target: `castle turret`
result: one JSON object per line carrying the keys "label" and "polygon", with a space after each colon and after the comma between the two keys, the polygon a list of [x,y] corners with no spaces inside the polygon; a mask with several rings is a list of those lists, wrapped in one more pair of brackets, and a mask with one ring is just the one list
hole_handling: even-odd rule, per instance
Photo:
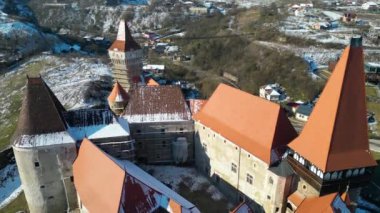
{"label": "castle turret", "polygon": [[129,95],[128,94],[122,87],[119,83],[120,82],[116,82],[114,85],[113,89],[108,98],[108,102],[111,110],[117,115],[121,115],[123,112],[127,104],[129,99]]}
{"label": "castle turret", "polygon": [[288,158],[296,172],[300,175],[301,179],[298,185],[298,190],[305,195],[320,196],[335,192],[344,192],[349,184],[349,192],[352,199],[357,197],[360,187],[368,183],[374,168],[377,165],[370,152],[368,139],[367,118],[363,56],[362,38],[352,38],[350,46],[346,47],[342,55],[324,89],[309,119],[300,135],[289,144],[291,151]]}
{"label": "castle turret", "polygon": [[141,47],[136,43],[131,35],[127,22],[121,19],[119,26],[117,38],[108,50],[109,56],[112,62],[113,66],[113,70],[114,82],[118,81],[125,90],[128,91],[135,85],[140,81],[140,75],[142,68],[142,61],[143,53]]}
{"label": "castle turret", "polygon": [[67,126],[63,118],[62,114],[65,110],[41,77],[36,78],[28,78],[26,92],[19,117],[17,129],[13,137],[13,149],[20,177],[30,212],[34,213],[53,212],[67,212],[77,207],[76,196],[76,192],[73,183],[72,168],[72,164],[76,156],[76,147],[75,142],[71,136],[67,133]]}

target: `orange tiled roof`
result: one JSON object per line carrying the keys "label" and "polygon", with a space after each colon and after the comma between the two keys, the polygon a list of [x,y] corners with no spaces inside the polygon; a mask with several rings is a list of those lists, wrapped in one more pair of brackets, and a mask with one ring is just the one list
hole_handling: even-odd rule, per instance
{"label": "orange tiled roof", "polygon": [[288,198],[288,202],[289,201],[295,205],[296,207],[300,206],[300,204],[304,201],[306,197],[298,191],[295,191],[295,192],[291,194]]}
{"label": "orange tiled roof", "polygon": [[73,165],[74,183],[81,200],[84,205],[91,213],[118,212],[124,183],[125,173],[123,169],[121,168],[105,154],[87,139],[84,139],[79,150],[78,156]]}
{"label": "orange tiled roof", "polygon": [[135,41],[131,35],[127,22],[126,22],[123,20],[121,20],[119,24],[118,35],[117,33],[117,38],[114,42],[109,49],[109,50],[116,51],[122,51],[120,52],[131,51],[141,49],[141,48]]}
{"label": "orange tiled roof", "polygon": [[153,78],[149,78],[147,82],[147,86],[158,86],[161,85],[157,83]]}
{"label": "orange tiled roof", "polygon": [[194,120],[198,121],[212,129],[250,153],[254,155],[269,165],[278,160],[284,152],[284,147],[298,135],[287,118],[285,111],[279,105],[226,85],[221,83],[207,102],[198,113],[193,116]]}
{"label": "orange tiled roof", "polygon": [[288,146],[325,172],[342,170],[355,168],[375,166],[376,164],[369,150],[367,123],[366,114],[367,116],[366,104],[363,53],[362,47],[357,38],[352,40],[353,45],[346,48],[343,53],[323,91],[313,111],[301,134],[293,141]]}
{"label": "orange tiled roof", "polygon": [[349,210],[345,204],[338,195],[338,193],[333,193],[321,197],[317,197],[309,198],[305,199],[301,204],[296,210],[295,212],[298,213],[328,213],[341,212],[345,212],[349,211]]}
{"label": "orange tiled roof", "polygon": [[108,97],[108,101],[111,102],[123,101],[127,101],[129,100],[129,96],[128,94],[117,81],[114,85],[113,89]]}

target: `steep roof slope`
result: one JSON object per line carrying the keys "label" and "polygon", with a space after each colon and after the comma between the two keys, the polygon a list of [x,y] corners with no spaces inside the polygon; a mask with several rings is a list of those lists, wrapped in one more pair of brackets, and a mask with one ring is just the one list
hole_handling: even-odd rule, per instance
{"label": "steep roof slope", "polygon": [[115,83],[111,92],[109,96],[108,97],[108,101],[109,103],[118,102],[125,102],[129,100],[129,96],[128,94],[118,82],[115,82]]}
{"label": "steep roof slope", "polygon": [[342,55],[324,89],[308,121],[299,137],[290,143],[288,146],[325,172],[364,167],[375,166],[376,164],[369,150],[367,123],[366,117],[367,113],[366,104],[365,85],[363,57],[363,50],[361,44],[361,38],[352,38],[350,47],[346,47]]}
{"label": "steep roof slope", "polygon": [[198,121],[214,130],[226,138],[270,165],[279,159],[283,153],[286,145],[297,136],[297,134],[287,117],[285,112],[279,105],[226,85],[221,83],[207,102],[200,111],[193,116],[194,120]]}
{"label": "steep roof slope", "polygon": [[107,155],[87,139],[84,139],[79,150],[79,154],[73,165],[74,183],[81,200],[83,204],[89,212],[112,212],[116,213],[121,209],[125,212],[134,212],[139,213],[154,212],[161,208],[174,213],[188,212],[191,213],[199,213],[199,210],[191,203],[166,186],[131,162],[127,161],[118,161]]}
{"label": "steep roof slope", "polygon": [[124,170],[120,167],[104,153],[87,139],[84,139],[79,150],[78,156],[73,165],[74,184],[82,202],[89,212],[93,213],[112,212],[118,212],[119,210],[120,203],[125,176]]}
{"label": "steep roof slope", "polygon": [[114,42],[109,49],[110,50],[114,51],[114,50],[123,52],[137,50],[142,48],[135,42],[135,41],[131,35],[127,22],[125,20],[121,20],[119,24],[117,38]]}
{"label": "steep roof slope", "polygon": [[59,101],[41,77],[36,77],[34,78],[28,77],[25,95],[22,105],[17,127],[14,138],[16,138],[22,135],[35,135],[51,133],[60,132],[66,131],[66,125],[61,113],[66,111]]}
{"label": "steep roof slope", "polygon": [[181,90],[178,86],[140,86],[131,91],[130,100],[125,110],[124,117],[130,122],[145,122],[166,121],[187,120],[191,120],[191,114],[188,105],[187,105]]}

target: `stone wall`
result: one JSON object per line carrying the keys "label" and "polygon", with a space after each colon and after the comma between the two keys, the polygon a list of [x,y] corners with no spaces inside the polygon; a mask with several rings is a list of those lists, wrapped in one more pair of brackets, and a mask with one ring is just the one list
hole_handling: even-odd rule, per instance
{"label": "stone wall", "polygon": [[267,164],[246,151],[214,131],[198,122],[195,122],[195,160],[197,168],[202,172],[211,177],[222,192],[235,202],[239,202],[245,200],[250,203],[255,212],[280,212],[284,210],[286,205],[285,198],[285,192],[289,193],[291,178],[279,176],[270,171]]}
{"label": "stone wall", "polygon": [[175,122],[157,122],[135,123],[130,123],[131,136],[135,141],[136,153],[136,157],[137,161],[144,163],[173,163],[172,148],[172,142],[176,140],[180,137],[185,137],[187,141],[188,145],[188,158],[187,162],[189,163],[193,162],[194,158],[194,143],[193,145],[194,130],[193,121],[177,121]]}
{"label": "stone wall", "polygon": [[31,213],[58,212],[63,212],[77,208],[77,202],[76,193],[73,181],[72,164],[77,155],[75,143],[71,143],[69,144],[58,145],[33,148],[21,148],[13,147],[14,152],[23,189],[25,193],[26,199]]}

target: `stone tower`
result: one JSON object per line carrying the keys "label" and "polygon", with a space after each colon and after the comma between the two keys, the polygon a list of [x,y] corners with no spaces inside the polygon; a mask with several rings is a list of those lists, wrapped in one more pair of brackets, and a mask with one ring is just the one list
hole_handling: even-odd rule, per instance
{"label": "stone tower", "polygon": [[135,86],[140,80],[140,75],[142,68],[142,61],[143,53],[141,47],[136,43],[131,35],[127,22],[121,19],[119,26],[117,38],[108,50],[109,56],[112,62],[113,66],[113,70],[114,82],[118,81],[123,88],[127,91],[129,91],[131,87]]}
{"label": "stone tower", "polygon": [[362,38],[351,38],[351,44],[344,51],[324,89],[309,119],[300,135],[288,145],[291,149],[288,158],[289,162],[300,177],[298,184],[297,190],[306,197],[313,196],[321,196],[335,192],[343,193],[349,187],[349,192],[351,200],[355,201],[359,194],[361,187],[369,182],[374,169],[377,165],[370,152],[368,139],[367,118],[363,56]]}
{"label": "stone tower", "polygon": [[77,208],[76,193],[73,182],[72,168],[72,164],[76,157],[76,147],[75,142],[71,136],[67,133],[67,126],[63,118],[62,114],[65,110],[41,77],[33,78],[28,78],[26,92],[19,117],[17,129],[13,137],[13,149],[23,188],[29,208],[31,213],[58,212],[67,212]]}
{"label": "stone tower", "polygon": [[122,87],[119,83],[118,80],[114,85],[113,89],[111,93],[108,98],[108,103],[111,110],[117,115],[121,115],[124,111],[129,99],[129,95],[128,94]]}

